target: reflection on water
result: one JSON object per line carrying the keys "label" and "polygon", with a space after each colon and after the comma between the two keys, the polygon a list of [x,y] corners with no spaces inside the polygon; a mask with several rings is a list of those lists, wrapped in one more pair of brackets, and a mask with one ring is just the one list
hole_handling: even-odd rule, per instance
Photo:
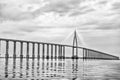
{"label": "reflection on water", "polygon": [[72,70],[73,78],[77,78],[78,74],[77,76],[78,72],[78,60],[74,60],[73,58],[72,63]]}
{"label": "reflection on water", "polygon": [[32,59],[32,72],[31,70],[32,74],[32,77],[34,77],[34,65],[35,61],[36,60]]}
{"label": "reflection on water", "polygon": [[100,60],[96,60],[84,61],[76,59],[43,59],[24,59],[16,58],[18,59],[7,58],[5,59],[1,58],[0,61],[0,65],[2,65],[2,67],[0,67],[0,79],[4,79],[3,80],[6,78],[7,79],[15,78],[13,79],[27,79],[50,80],[54,79],[56,80],[61,79],[76,80],[120,80],[120,76],[119,78],[120,72],[120,61],[113,61],[115,60],[110,61],[104,60],[105,61]]}
{"label": "reflection on water", "polygon": [[12,69],[13,73],[13,77],[11,78],[15,78],[16,76],[16,59],[13,59],[13,71]]}
{"label": "reflection on water", "polygon": [[29,59],[26,59],[26,76],[28,79],[29,75]]}
{"label": "reflection on water", "polygon": [[9,77],[8,76],[8,59],[6,59],[5,64],[5,78]]}
{"label": "reflection on water", "polygon": [[37,62],[37,76],[40,76],[40,59],[38,59]]}
{"label": "reflection on water", "polygon": [[23,66],[23,59],[20,59],[20,77],[18,78],[22,78],[23,74],[22,70]]}

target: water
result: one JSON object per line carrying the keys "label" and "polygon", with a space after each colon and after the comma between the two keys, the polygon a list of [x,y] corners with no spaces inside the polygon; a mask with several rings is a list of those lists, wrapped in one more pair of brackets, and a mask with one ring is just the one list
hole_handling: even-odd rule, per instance
{"label": "water", "polygon": [[118,60],[88,60],[84,61],[80,59],[79,60],[63,59],[56,59],[58,60],[52,59],[48,59],[50,60],[44,59],[18,59],[20,58],[14,59],[11,58],[6,60],[2,58],[0,60],[0,80],[10,80],[14,79],[15,80],[26,80],[24,79],[33,80],[120,80],[120,61]]}

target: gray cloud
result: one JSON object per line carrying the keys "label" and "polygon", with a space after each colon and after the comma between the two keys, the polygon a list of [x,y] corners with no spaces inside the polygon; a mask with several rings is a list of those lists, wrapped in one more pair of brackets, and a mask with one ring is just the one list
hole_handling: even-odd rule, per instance
{"label": "gray cloud", "polygon": [[1,34],[6,35],[11,35],[20,36],[24,36],[24,33],[15,32],[11,31],[5,31],[1,32]]}
{"label": "gray cloud", "polygon": [[79,11],[74,11],[69,14],[69,16],[79,16],[80,15],[89,13],[95,11],[95,10],[91,8],[92,9],[87,8],[83,10],[80,9]]}
{"label": "gray cloud", "polygon": [[120,31],[120,15],[117,16],[112,19],[108,21],[101,21],[96,24],[100,27],[97,27],[97,29],[106,29],[104,30],[115,29],[113,30],[117,29],[115,30],[119,29]]}
{"label": "gray cloud", "polygon": [[59,0],[58,2],[54,0],[51,0],[54,2],[51,2],[42,8],[43,10],[43,12],[53,12],[63,16],[66,15],[70,14],[68,15],[71,16],[77,16],[82,14],[86,14],[86,13],[94,11],[94,9],[89,7],[89,6],[84,5],[86,6],[81,6],[81,3],[84,1],[80,0],[69,0],[63,1]]}
{"label": "gray cloud", "polygon": [[[15,25],[10,25],[4,26],[4,25],[0,27],[1,29],[0,33],[2,34],[9,35],[19,35],[17,36],[21,35],[25,35],[36,31],[41,28],[39,27],[41,26],[33,26],[21,25],[13,24]],[[3,27],[3,28],[2,29],[2,27]]]}
{"label": "gray cloud", "polygon": [[[43,31],[42,30],[44,31],[44,29],[53,29],[57,27],[55,26],[21,26],[16,29],[17,32],[26,33],[30,33],[35,32],[39,30]],[[62,26],[61,28],[63,28]]]}
{"label": "gray cloud", "polygon": [[[111,23],[107,23],[99,24],[99,27],[95,28],[98,29],[106,30],[113,29],[120,29],[120,23],[116,23],[112,22]],[[119,22],[120,22],[120,21],[119,20]]]}
{"label": "gray cloud", "polygon": [[57,0],[53,0],[49,1],[49,4],[47,4],[43,7],[37,10],[36,13],[43,12],[44,13],[48,12],[46,13],[51,12],[57,13],[61,15],[61,14],[65,14],[71,11],[72,10],[77,8],[81,1],[82,0],[64,0],[66,1],[59,0],[55,1]]}
{"label": "gray cloud", "polygon": [[120,2],[117,2],[112,5],[112,9],[110,10],[112,10],[116,12],[118,12],[116,13],[120,15]]}
{"label": "gray cloud", "polygon": [[[55,1],[57,0],[48,0],[44,2],[48,2],[49,3],[44,5],[46,6],[40,7],[34,11],[29,12],[31,11],[23,11],[24,7],[20,7],[25,4],[17,4],[16,6],[16,3],[0,3],[0,21],[10,20],[17,21],[21,20],[30,19],[36,18],[36,17],[41,15],[45,13],[53,12],[58,14],[61,15],[65,15],[69,12],[70,12],[75,9],[78,8],[79,3],[80,5],[81,0],[64,0],[66,1],[59,0]],[[29,10],[33,8],[33,6],[27,6],[27,9]],[[41,5],[40,2],[39,4]],[[31,3],[30,5],[32,5]]]}
{"label": "gray cloud", "polygon": [[32,7],[33,6],[29,6],[27,7],[28,11],[25,11],[21,10],[25,8],[20,7],[22,6],[20,5],[14,5],[15,3],[14,4],[4,3],[0,3],[0,21],[10,20],[17,21],[28,19],[32,19],[38,16],[38,14],[33,13],[35,12],[31,12],[29,11]]}
{"label": "gray cloud", "polygon": [[36,29],[35,28],[31,28],[27,27],[29,28],[20,28],[19,31],[24,32],[30,33],[36,31]]}
{"label": "gray cloud", "polygon": [[[15,5],[14,6],[15,2],[12,7],[11,4],[7,3],[3,3],[5,4],[1,3],[0,6],[0,21],[8,20],[12,20],[16,21],[28,19],[33,19],[39,16],[45,14],[43,13],[48,13],[52,12],[57,14],[61,16],[68,15],[72,17],[73,15],[73,17],[76,16],[81,15],[95,11],[93,8],[88,5],[82,6],[81,5],[83,1],[84,0],[64,0],[66,1],[59,0],[55,1],[57,0],[46,0],[42,3],[48,3],[46,4],[42,7],[40,7],[34,11],[31,11],[30,13],[29,9],[30,11],[33,7],[34,6],[29,6],[27,7],[28,11],[25,11],[25,12],[21,10],[25,8],[20,6],[24,5],[22,4]],[[106,0],[102,1],[97,1],[99,2],[95,4],[98,5],[96,4],[100,5],[106,4],[109,2]],[[32,0],[29,0],[30,4]],[[37,1],[38,0],[34,1],[37,2]],[[31,3],[30,5],[32,5]]]}
{"label": "gray cloud", "polygon": [[[99,19],[101,20],[97,19],[93,20],[91,18],[91,21],[89,21],[81,25],[83,26],[82,29],[93,29],[106,30],[118,30],[119,29],[120,31],[120,18],[119,20],[120,16],[118,15],[116,16],[113,17],[115,18],[110,18],[109,20],[109,16],[104,16],[107,17],[103,19],[105,20],[101,19],[103,20]],[[89,26],[90,26],[90,27],[89,28]],[[92,28],[92,26],[93,26],[93,27]]]}
{"label": "gray cloud", "polygon": [[107,0],[102,0],[97,3],[99,5],[104,5],[110,2]]}
{"label": "gray cloud", "polygon": [[22,27],[22,26],[16,29],[19,30],[17,31],[29,33],[37,31],[37,30],[43,28],[40,26],[26,26]]}

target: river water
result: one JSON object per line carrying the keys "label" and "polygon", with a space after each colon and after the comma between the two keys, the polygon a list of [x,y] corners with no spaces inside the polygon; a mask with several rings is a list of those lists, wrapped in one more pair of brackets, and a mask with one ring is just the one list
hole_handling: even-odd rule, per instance
{"label": "river water", "polygon": [[71,60],[73,59],[48,59],[50,60],[44,59],[18,59],[20,58],[14,59],[11,58],[7,59],[1,58],[0,61],[0,80],[26,80],[24,79],[29,80],[120,80],[120,61],[118,60],[84,60],[84,61],[81,59],[75,60],[77,59]]}

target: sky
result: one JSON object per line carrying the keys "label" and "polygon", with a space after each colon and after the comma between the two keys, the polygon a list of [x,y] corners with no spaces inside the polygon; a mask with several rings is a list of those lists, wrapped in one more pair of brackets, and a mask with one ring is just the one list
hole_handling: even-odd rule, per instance
{"label": "sky", "polygon": [[74,40],[73,39],[72,35],[75,29],[77,31],[79,38],[79,46],[83,46],[88,48],[97,50],[111,54],[115,55],[120,56],[120,5],[120,0],[0,0],[0,38],[18,39],[23,40],[29,40],[46,42],[50,43],[61,43],[73,45],[70,41]]}

